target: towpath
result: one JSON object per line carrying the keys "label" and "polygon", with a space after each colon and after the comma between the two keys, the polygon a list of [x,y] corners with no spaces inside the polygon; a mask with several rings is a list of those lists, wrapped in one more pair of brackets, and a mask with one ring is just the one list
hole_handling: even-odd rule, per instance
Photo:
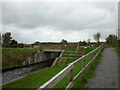
{"label": "towpath", "polygon": [[118,56],[114,49],[115,48],[107,48],[103,51],[103,55],[102,60],[98,66],[95,71],[95,77],[92,78],[87,81],[89,82],[85,85],[89,88],[117,88],[118,86]]}

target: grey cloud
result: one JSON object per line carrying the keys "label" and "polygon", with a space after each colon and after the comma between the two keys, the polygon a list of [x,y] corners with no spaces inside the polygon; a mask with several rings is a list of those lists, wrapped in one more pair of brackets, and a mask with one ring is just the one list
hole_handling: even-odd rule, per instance
{"label": "grey cloud", "polygon": [[[83,28],[90,27],[90,24],[93,23],[104,21],[106,19],[106,15],[110,13],[107,10],[105,13],[104,9],[100,10],[100,9],[93,8],[92,5],[88,5],[84,4],[85,5],[81,4],[77,6],[73,6],[69,5],[65,7],[66,6],[48,5],[49,6],[44,5],[40,6],[41,4],[40,5],[35,3],[34,4],[24,3],[22,5],[18,3],[17,5],[16,3],[12,4],[11,4],[7,3],[3,4],[3,23],[6,24],[14,24],[20,27],[27,28],[35,28],[41,26],[48,26],[65,29],[81,29]],[[89,8],[90,6],[90,10]],[[110,14],[112,14],[111,12]]]}
{"label": "grey cloud", "polygon": [[[2,9],[3,11],[3,25],[7,28],[4,28],[5,31],[11,27],[11,31],[14,31],[14,35],[20,40],[20,38],[24,37],[25,39],[26,35],[31,35],[37,33],[37,35],[32,37],[33,39],[26,38],[25,42],[29,42],[37,39],[38,38],[39,40],[45,40],[49,41],[50,40],[48,39],[57,41],[60,40],[62,38],[66,38],[70,40],[71,39],[72,41],[77,39],[85,39],[82,37],[87,37],[88,39],[90,35],[92,39],[92,34],[96,32],[101,32],[105,35],[103,35],[103,40],[108,33],[106,31],[111,32],[109,33],[113,33],[116,31],[112,31],[117,28],[117,22],[116,20],[118,19],[117,12],[117,6],[116,8],[117,3],[72,3],[27,3],[23,2],[25,3],[3,3]],[[21,30],[23,34],[25,32],[29,34],[24,34],[18,37],[16,34],[18,32]],[[73,37],[75,35],[79,35],[80,33],[80,36]],[[51,36],[51,38],[47,39],[47,38]],[[87,35],[82,35],[84,33]],[[70,36],[73,34],[72,38]],[[52,34],[55,33],[56,33],[56,35]],[[19,31],[15,31],[18,30],[20,30]],[[48,31],[49,33],[49,34],[47,33]],[[47,34],[48,36],[48,37],[46,36]],[[67,37],[66,35],[67,33]]]}

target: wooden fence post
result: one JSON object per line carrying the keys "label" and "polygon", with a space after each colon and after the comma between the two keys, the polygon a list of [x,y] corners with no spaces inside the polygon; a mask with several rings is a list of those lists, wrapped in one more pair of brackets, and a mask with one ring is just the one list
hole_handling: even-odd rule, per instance
{"label": "wooden fence post", "polygon": [[[99,55],[99,53],[96,58],[98,59]],[[100,47],[98,51],[99,52],[101,47]]]}
{"label": "wooden fence post", "polygon": [[86,63],[85,62],[86,57],[85,59],[84,57],[83,62],[83,68],[84,68]]}
{"label": "wooden fence post", "polygon": [[[71,70],[68,74],[68,84],[73,81],[72,75],[73,69],[71,69]],[[69,88],[70,90],[72,88],[73,84],[71,84]]]}
{"label": "wooden fence post", "polygon": [[[90,57],[90,62],[94,56],[94,54],[91,54]],[[92,68],[92,61],[91,64],[90,63],[91,66],[91,70]]]}
{"label": "wooden fence post", "polygon": [[[85,59],[87,58],[84,58],[82,62],[82,69],[85,68],[86,62],[85,64]],[[83,73],[84,75],[84,70]]]}

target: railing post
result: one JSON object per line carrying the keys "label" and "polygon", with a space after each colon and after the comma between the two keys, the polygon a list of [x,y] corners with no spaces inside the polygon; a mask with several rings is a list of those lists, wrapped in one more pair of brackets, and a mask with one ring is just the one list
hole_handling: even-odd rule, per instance
{"label": "railing post", "polygon": [[85,67],[86,63],[85,64],[85,59],[83,59],[83,67]]}
{"label": "railing post", "polygon": [[[94,54],[91,54],[90,57],[90,62],[94,56]],[[92,68],[92,61],[91,63],[91,70]]]}
{"label": "railing post", "polygon": [[[71,81],[72,82],[73,79],[72,76],[73,69],[71,69],[71,70],[68,74],[68,85]],[[69,88],[70,90],[72,88],[73,84],[71,84]]]}
{"label": "railing post", "polygon": [[95,56],[96,55],[94,51],[93,56]]}
{"label": "railing post", "polygon": [[[98,57],[99,54],[97,56],[97,60],[99,56]],[[99,52],[100,48],[98,51]]]}
{"label": "railing post", "polygon": [[[85,65],[85,59],[86,59],[85,57],[82,61],[82,69],[85,68],[86,63]],[[84,70],[83,73],[84,75]]]}
{"label": "railing post", "polygon": [[[102,46],[101,46],[98,51],[99,52],[100,51],[101,53],[101,50]],[[99,59],[99,53],[97,56],[97,59]]]}

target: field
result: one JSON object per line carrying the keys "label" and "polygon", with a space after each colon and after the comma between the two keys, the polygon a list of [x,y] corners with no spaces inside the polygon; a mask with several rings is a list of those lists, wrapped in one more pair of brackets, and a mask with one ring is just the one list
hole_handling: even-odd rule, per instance
{"label": "field", "polygon": [[[7,84],[3,85],[3,88],[37,88],[43,84],[55,75],[60,71],[65,68],[68,64],[76,60],[74,59],[68,59],[70,60],[66,62],[65,65],[61,66],[56,65],[52,67],[46,68],[42,70],[36,72],[23,78],[12,82]],[[67,80],[67,76],[66,76],[54,87],[57,88],[65,88],[68,83]],[[82,67],[82,63],[80,63],[74,68],[73,73],[73,77],[80,71]],[[78,82],[80,82],[79,85],[76,85],[79,83],[75,83],[74,86],[74,87],[78,86],[82,87],[85,87],[83,83],[83,81],[79,80],[75,81]],[[88,58],[87,57],[86,63],[88,63],[90,59]],[[87,52],[91,51],[92,50],[93,50],[93,48],[91,49],[90,47]],[[91,71],[88,71],[88,74],[90,74],[86,76],[90,76]]]}
{"label": "field", "polygon": [[26,60],[28,56],[33,55],[36,51],[36,49],[31,49],[33,48],[29,49],[31,48],[2,48],[2,66],[3,68],[6,67],[18,66],[22,65],[22,62]]}

